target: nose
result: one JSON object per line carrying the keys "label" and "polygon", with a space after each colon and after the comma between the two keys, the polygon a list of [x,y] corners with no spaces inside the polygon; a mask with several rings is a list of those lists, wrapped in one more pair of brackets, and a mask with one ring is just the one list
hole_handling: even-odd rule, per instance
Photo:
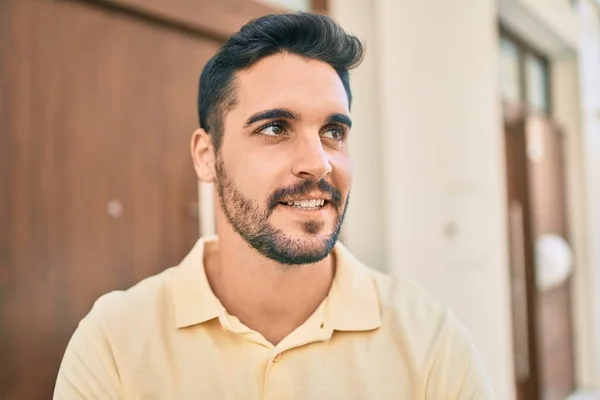
{"label": "nose", "polygon": [[305,179],[310,179],[319,180],[331,173],[332,167],[327,153],[324,148],[319,135],[310,135],[310,137],[306,137],[299,140],[294,150],[296,156],[293,167],[293,173],[300,178]]}

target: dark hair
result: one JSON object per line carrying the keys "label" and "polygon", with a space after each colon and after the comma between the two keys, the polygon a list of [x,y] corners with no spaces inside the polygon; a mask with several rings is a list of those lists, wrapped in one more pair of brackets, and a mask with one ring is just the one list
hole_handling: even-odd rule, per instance
{"label": "dark hair", "polygon": [[234,84],[234,76],[236,72],[250,67],[262,58],[282,52],[287,52],[328,63],[336,70],[347,93],[349,105],[352,101],[348,70],[359,65],[363,56],[363,46],[357,37],[348,34],[333,20],[327,16],[310,13],[294,13],[269,15],[250,21],[226,41],[217,54],[210,59],[204,68],[200,77],[198,100],[198,110],[200,126],[211,135],[215,148],[219,149],[222,139],[224,114],[236,104]]}

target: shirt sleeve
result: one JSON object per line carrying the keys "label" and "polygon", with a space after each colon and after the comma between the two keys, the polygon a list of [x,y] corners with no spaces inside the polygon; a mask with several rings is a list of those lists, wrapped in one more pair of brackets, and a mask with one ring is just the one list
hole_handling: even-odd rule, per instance
{"label": "shirt sleeve", "polygon": [[118,375],[114,363],[108,362],[107,355],[102,352],[103,347],[93,343],[80,324],[69,342],[60,367],[55,387],[53,400],[73,400],[77,399],[94,400],[116,400],[121,398],[114,381]]}
{"label": "shirt sleeve", "polygon": [[449,312],[441,332],[435,351],[435,355],[428,376],[426,387],[426,400],[491,400],[496,398],[484,370],[483,364],[468,333],[463,325]]}

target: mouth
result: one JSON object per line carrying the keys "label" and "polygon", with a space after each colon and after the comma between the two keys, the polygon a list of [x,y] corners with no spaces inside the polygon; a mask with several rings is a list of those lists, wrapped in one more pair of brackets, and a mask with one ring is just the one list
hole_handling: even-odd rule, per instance
{"label": "mouth", "polygon": [[293,207],[301,210],[312,211],[318,210],[326,206],[330,201],[320,198],[322,199],[308,199],[289,201],[283,201],[278,204],[286,206]]}

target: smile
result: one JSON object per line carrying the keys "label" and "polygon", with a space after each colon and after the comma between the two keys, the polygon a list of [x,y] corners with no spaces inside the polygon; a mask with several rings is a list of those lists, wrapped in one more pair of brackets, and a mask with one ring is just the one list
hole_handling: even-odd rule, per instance
{"label": "smile", "polygon": [[308,199],[306,200],[300,200],[284,202],[280,203],[296,208],[309,211],[313,210],[317,210],[321,208],[328,202],[324,199]]}

